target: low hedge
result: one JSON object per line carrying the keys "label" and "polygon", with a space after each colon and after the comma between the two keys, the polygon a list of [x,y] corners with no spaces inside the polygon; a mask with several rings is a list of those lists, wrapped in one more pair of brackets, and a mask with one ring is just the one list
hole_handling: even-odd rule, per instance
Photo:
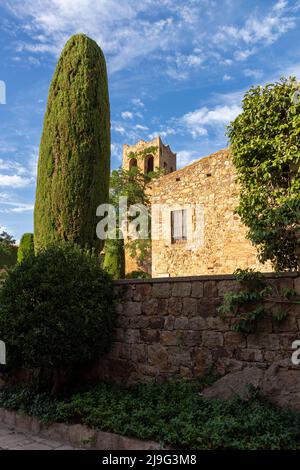
{"label": "low hedge", "polygon": [[247,450],[262,449],[266,450],[287,449],[300,449],[300,414],[278,408],[254,394],[251,400],[247,401],[237,398],[227,401],[204,398],[201,394],[202,382],[180,382],[161,384],[145,384],[133,386],[129,388],[103,383],[87,385],[60,399],[55,399],[46,394],[38,394],[28,390],[1,390],[0,395],[0,407],[23,411],[48,423],[54,422],[81,423],[102,430],[143,439],[153,439],[167,446],[185,449],[236,449]]}

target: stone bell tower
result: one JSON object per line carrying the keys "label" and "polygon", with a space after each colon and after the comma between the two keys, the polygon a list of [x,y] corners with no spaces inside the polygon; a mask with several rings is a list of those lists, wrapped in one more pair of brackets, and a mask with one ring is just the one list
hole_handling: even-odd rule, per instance
{"label": "stone bell tower", "polygon": [[160,169],[164,169],[166,175],[176,170],[176,154],[172,152],[168,145],[164,145],[160,137],[158,135],[156,138],[148,142],[141,140],[132,146],[125,144],[123,146],[123,158],[122,165],[123,169],[129,170],[134,167],[138,167],[143,173],[148,173]]}

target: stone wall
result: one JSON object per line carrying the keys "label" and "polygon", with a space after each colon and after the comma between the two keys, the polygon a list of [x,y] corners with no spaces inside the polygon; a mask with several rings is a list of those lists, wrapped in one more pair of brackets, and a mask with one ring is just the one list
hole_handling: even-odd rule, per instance
{"label": "stone wall", "polygon": [[[249,267],[262,271],[273,271],[270,264],[261,265],[258,261],[256,250],[246,238],[247,229],[241,222],[239,216],[234,213],[238,204],[239,192],[239,187],[236,181],[236,174],[230,154],[228,150],[221,150],[213,154],[164,177],[153,183],[152,188],[152,205],[163,205],[158,213],[152,214],[152,277],[175,276],[189,276],[209,274],[226,274],[233,273],[235,269]],[[172,243],[171,232],[171,210],[187,209],[188,240],[177,243]]]}
{"label": "stone wall", "polygon": [[[128,384],[136,382],[160,381],[175,377],[193,378],[200,377],[212,367],[222,373],[239,369],[250,364],[265,368],[280,360],[286,360],[291,365],[292,342],[300,338],[300,305],[295,305],[287,319],[279,323],[270,318],[260,321],[256,333],[247,335],[231,331],[232,318],[225,321],[220,319],[216,310],[226,292],[238,289],[238,284],[231,275],[215,276],[127,281],[115,281],[114,287],[118,302],[119,320],[112,349],[94,370],[95,376]],[[286,287],[300,291],[300,276],[296,274],[287,274],[277,277],[273,273],[265,276],[280,289]]]}

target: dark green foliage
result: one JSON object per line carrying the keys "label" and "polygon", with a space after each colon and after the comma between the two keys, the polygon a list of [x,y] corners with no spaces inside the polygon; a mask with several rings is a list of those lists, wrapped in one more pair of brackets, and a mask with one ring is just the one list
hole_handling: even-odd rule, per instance
{"label": "dark green foliage", "polygon": [[15,265],[17,260],[17,252],[18,248],[15,244],[15,240],[14,237],[5,231],[1,231],[0,234],[0,282],[2,283],[3,278],[4,278],[6,273],[6,269],[11,267]]}
{"label": "dark green foliage", "polygon": [[231,123],[228,130],[233,158],[241,186],[240,202],[237,211],[245,225],[249,228],[248,237],[258,249],[261,261],[271,260],[276,270],[300,269],[300,152],[300,100],[294,100],[295,92],[299,86],[294,78],[288,80],[282,78],[280,82],[251,88],[244,96],[242,113]]}
{"label": "dark green foliage", "polygon": [[9,247],[5,247],[5,249],[1,252],[0,253],[0,269],[7,267],[11,267],[15,265],[17,261],[17,259],[18,247],[13,245]]}
{"label": "dark green foliage", "polygon": [[110,111],[106,67],[104,55],[96,43],[84,35],[80,34],[71,37],[62,52],[50,87],[40,147],[34,220],[35,250],[37,251],[58,240],[73,241],[82,247],[95,248],[98,252],[104,243],[96,237],[96,209],[98,205],[108,201],[108,195],[110,164]]}
{"label": "dark green foliage", "polygon": [[266,317],[272,317],[278,321],[284,320],[287,316],[292,306],[296,304],[300,304],[300,295],[293,290],[287,289],[278,290],[272,283],[268,283],[267,279],[259,272],[256,272],[251,269],[242,270],[238,269],[234,273],[241,286],[239,292],[230,292],[225,294],[223,303],[218,309],[221,317],[234,316],[234,321],[232,325],[232,329],[239,332],[248,333],[254,332],[258,326],[258,321]]}
{"label": "dark green foliage", "polygon": [[14,237],[5,231],[1,231],[3,232],[0,232],[0,256],[5,255],[10,255],[11,251],[11,247],[14,246],[15,242],[15,241]]}
{"label": "dark green foliage", "polygon": [[19,263],[23,261],[26,258],[30,256],[34,255],[34,237],[32,233],[26,233],[21,237],[20,244],[18,250],[18,261]]}
{"label": "dark green foliage", "polygon": [[100,267],[97,257],[80,249],[77,245],[65,242],[61,242],[42,250],[34,257],[26,258],[10,272],[0,293],[0,338],[6,342],[8,360],[11,367],[26,367],[63,368],[67,366],[81,364],[101,356],[109,347],[115,320],[114,306],[110,278]]}
{"label": "dark green foliage", "polygon": [[27,390],[0,390],[0,406],[24,411],[47,422],[59,421],[72,423],[79,422],[101,430],[113,432],[144,439],[153,439],[168,447],[192,449],[236,449],[251,450],[300,449],[300,415],[280,409],[259,398],[258,393],[248,402],[237,398],[229,401],[203,398],[200,392],[204,385],[197,382],[180,382],[178,383],[152,384],[143,384],[127,388],[101,383],[94,386],[86,386],[61,400],[55,400],[46,395],[37,395]]}
{"label": "dark green foliage", "polygon": [[130,170],[126,170],[122,168],[112,171],[110,182],[111,196],[110,194],[111,203],[116,207],[118,206],[120,197],[128,197],[128,206],[140,203],[146,206],[150,206],[150,195],[146,192],[147,186],[150,182],[152,178],[150,174],[145,174],[138,169],[138,167],[134,167]]}
{"label": "dark green foliage", "polygon": [[15,240],[13,236],[7,232],[6,231],[2,231],[1,233],[0,231],[0,249],[3,249],[8,246],[8,247],[15,244]]}
{"label": "dark green foliage", "polygon": [[124,239],[108,239],[105,243],[105,254],[103,264],[103,268],[110,274],[113,279],[121,279],[125,277],[125,260]]}

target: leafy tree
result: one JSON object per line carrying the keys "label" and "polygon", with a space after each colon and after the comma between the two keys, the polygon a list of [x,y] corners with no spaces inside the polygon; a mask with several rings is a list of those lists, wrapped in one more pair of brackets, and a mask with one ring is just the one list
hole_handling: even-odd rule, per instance
{"label": "leafy tree", "polygon": [[19,263],[23,261],[26,258],[34,254],[34,237],[32,233],[26,233],[21,236],[20,244],[18,250],[18,261]]}
{"label": "leafy tree", "polygon": [[[161,169],[144,175],[137,167],[133,167],[132,169],[128,170],[121,168],[112,172],[110,183],[110,202],[115,206],[118,215],[119,203],[120,197],[127,197],[127,201],[128,207],[138,204],[141,204],[150,209],[150,199],[149,184],[154,179],[162,175]],[[146,260],[150,253],[151,243],[150,223],[149,228],[148,239],[127,239],[125,248],[127,248],[130,255],[136,258],[141,265],[145,259]],[[125,253],[122,242],[118,242],[113,240],[108,240],[105,245],[108,247],[109,256],[109,262],[116,266],[118,262],[121,262],[121,272],[123,272],[123,264],[125,267]],[[112,261],[112,256],[118,256],[118,260]],[[122,231],[122,227],[118,227],[118,231]],[[149,222],[151,221],[149,213]],[[124,259],[120,260],[123,255]],[[130,221],[130,216],[127,217]]]}
{"label": "leafy tree", "polygon": [[2,282],[6,275],[6,272],[8,268],[15,265],[17,258],[17,247],[15,244],[15,240],[13,236],[6,232],[3,229],[0,233],[0,285]]}
{"label": "leafy tree", "polygon": [[5,254],[9,254],[10,252],[10,248],[14,245],[16,241],[13,236],[6,232],[7,231],[2,230],[0,233],[0,255]]}
{"label": "leafy tree", "polygon": [[110,165],[110,111],[106,65],[104,55],[96,43],[85,35],[79,34],[70,38],[63,50],[57,65],[50,87],[40,147],[34,220],[35,250],[39,250],[58,240],[73,241],[82,247],[95,248],[99,252],[104,243],[96,237],[96,207],[108,200]]}
{"label": "leafy tree", "polygon": [[69,242],[57,243],[53,245],[49,245],[47,249],[39,251],[36,256],[26,258],[9,273],[0,292],[0,338],[6,342],[9,367],[13,370],[17,368],[40,368],[41,374],[44,369],[52,370],[51,388],[53,394],[57,394],[64,380],[68,379],[68,372],[80,365],[99,358],[107,351],[110,346],[115,319],[115,314],[110,277],[100,268],[98,257]]}
{"label": "leafy tree", "polygon": [[110,202],[116,207],[118,207],[120,197],[128,197],[128,206],[139,203],[150,207],[150,199],[149,192],[147,192],[147,187],[151,180],[159,175],[159,172],[149,174],[145,174],[138,169],[138,167],[134,167],[130,170],[126,170],[121,168],[112,172],[110,180]]}
{"label": "leafy tree", "polygon": [[298,85],[294,78],[286,79],[282,78],[280,82],[251,88],[244,96],[242,113],[230,124],[228,131],[234,163],[237,170],[239,182],[241,186],[240,200],[237,212],[241,217],[242,222],[249,228],[248,237],[258,249],[260,260],[264,262],[270,259],[276,270],[300,269],[300,165],[300,103],[295,92]]}

